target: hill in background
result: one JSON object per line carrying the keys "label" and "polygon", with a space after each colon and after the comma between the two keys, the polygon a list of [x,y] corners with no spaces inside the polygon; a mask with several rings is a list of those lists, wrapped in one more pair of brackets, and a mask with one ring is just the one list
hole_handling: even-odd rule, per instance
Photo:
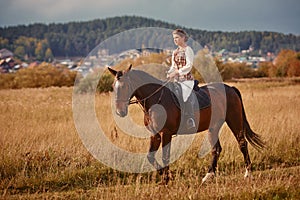
{"label": "hill in background", "polygon": [[[171,29],[180,28],[177,25],[157,20],[142,17],[132,16],[123,16],[104,19],[100,19],[83,22],[76,22],[62,23],[21,25],[9,27],[0,27],[0,49],[5,48],[11,50],[15,55],[21,59],[25,57],[34,58],[38,60],[48,60],[54,57],[77,57],[75,56],[85,57],[93,48],[106,39],[116,34],[130,29],[142,27],[159,27]],[[203,46],[207,46],[214,51],[218,51],[225,49],[231,52],[238,52],[244,50],[252,49],[251,54],[256,55],[265,55],[269,52],[277,54],[282,49],[290,49],[296,51],[300,51],[300,37],[292,34],[286,35],[282,33],[272,32],[259,32],[255,31],[233,32],[216,32],[186,28],[187,27],[180,27],[185,29],[191,37]],[[155,36],[145,34],[142,39],[145,41],[151,41]]]}

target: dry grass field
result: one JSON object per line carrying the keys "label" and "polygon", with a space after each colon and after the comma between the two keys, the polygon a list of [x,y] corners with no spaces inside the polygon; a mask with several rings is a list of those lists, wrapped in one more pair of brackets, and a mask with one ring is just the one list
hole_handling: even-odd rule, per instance
{"label": "dry grass field", "polygon": [[[205,175],[210,159],[210,155],[200,159],[197,155],[206,132],[198,133],[191,147],[175,162],[170,165],[174,178],[167,186],[158,185],[160,177],[154,172],[141,174],[119,172],[105,166],[91,156],[82,143],[74,125],[72,110],[72,88],[59,88],[0,90],[0,199],[300,199],[300,85],[289,81],[275,82],[256,82],[228,83],[240,89],[249,122],[253,130],[261,135],[268,145],[261,153],[250,146],[250,154],[253,164],[253,180],[243,180],[244,167],[242,155],[232,134],[226,125],[222,128],[221,143],[223,150],[219,161],[217,177],[210,183],[201,186],[201,179]],[[133,152],[146,152],[148,147],[148,140],[134,138],[123,133],[117,129],[111,119],[110,94],[96,96],[96,110],[98,116],[107,116],[107,118],[99,117],[103,125],[103,129],[114,144]],[[131,106],[130,113],[137,123],[141,123],[141,110],[136,106]]]}

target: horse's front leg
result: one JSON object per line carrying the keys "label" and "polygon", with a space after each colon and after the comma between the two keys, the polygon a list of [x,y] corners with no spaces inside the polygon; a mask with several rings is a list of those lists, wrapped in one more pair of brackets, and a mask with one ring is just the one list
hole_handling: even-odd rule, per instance
{"label": "horse's front leg", "polygon": [[162,173],[164,182],[164,184],[168,184],[169,181],[172,177],[171,173],[169,169],[170,157],[171,144],[172,134],[168,133],[169,132],[164,132],[162,135],[162,148],[163,150],[162,155],[162,159],[164,166],[162,170],[161,169]]}
{"label": "horse's front leg", "polygon": [[148,160],[152,166],[153,166],[158,170],[162,169],[162,166],[156,161],[155,156],[156,153],[160,145],[161,141],[161,137],[159,133],[156,134],[151,136],[150,141],[150,146],[149,151],[147,156]]}
{"label": "horse's front leg", "polygon": [[[163,184],[167,184],[172,177],[170,172],[169,169],[170,156],[171,138],[172,138],[171,134],[162,134],[162,138],[161,136],[158,132],[157,134],[151,136],[150,141],[150,146],[149,151],[147,156],[148,160],[153,167],[158,170],[159,174],[163,176]],[[162,139],[162,151],[163,149],[162,156],[163,166],[160,165],[157,161],[155,157],[155,155],[160,145],[161,141]]]}
{"label": "horse's front leg", "polygon": [[[160,175],[163,175],[165,183],[166,185],[170,179],[169,171],[170,153],[172,134],[167,131],[165,132],[163,128],[166,120],[166,116],[164,112],[161,111],[162,107],[160,106],[152,106],[147,115],[145,115],[144,122],[144,123],[148,130],[154,134],[154,135],[151,136],[150,141],[150,147],[149,152],[147,157],[149,162],[157,169]],[[162,158],[163,166],[160,166],[158,162],[156,161],[155,156],[156,153],[160,145],[161,142],[162,144]]]}

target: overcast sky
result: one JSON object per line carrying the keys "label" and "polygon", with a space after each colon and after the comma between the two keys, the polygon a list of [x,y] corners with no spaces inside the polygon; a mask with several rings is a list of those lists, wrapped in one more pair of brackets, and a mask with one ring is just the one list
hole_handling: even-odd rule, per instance
{"label": "overcast sky", "polygon": [[189,28],[194,28],[203,30],[238,31],[252,30],[281,32],[286,34],[292,33],[300,36],[300,0],[0,0],[0,27],[15,25],[37,23],[37,22],[46,23],[53,23],[76,21],[84,21],[96,19],[104,19],[109,17],[129,15],[141,16],[164,21]]}

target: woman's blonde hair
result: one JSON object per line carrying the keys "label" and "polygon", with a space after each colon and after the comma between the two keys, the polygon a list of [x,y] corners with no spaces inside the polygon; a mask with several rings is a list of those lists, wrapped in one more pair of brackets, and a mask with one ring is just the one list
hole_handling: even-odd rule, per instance
{"label": "woman's blonde hair", "polygon": [[171,33],[176,34],[180,36],[185,38],[184,41],[187,42],[188,40],[188,36],[186,32],[184,30],[180,29],[176,29]]}

